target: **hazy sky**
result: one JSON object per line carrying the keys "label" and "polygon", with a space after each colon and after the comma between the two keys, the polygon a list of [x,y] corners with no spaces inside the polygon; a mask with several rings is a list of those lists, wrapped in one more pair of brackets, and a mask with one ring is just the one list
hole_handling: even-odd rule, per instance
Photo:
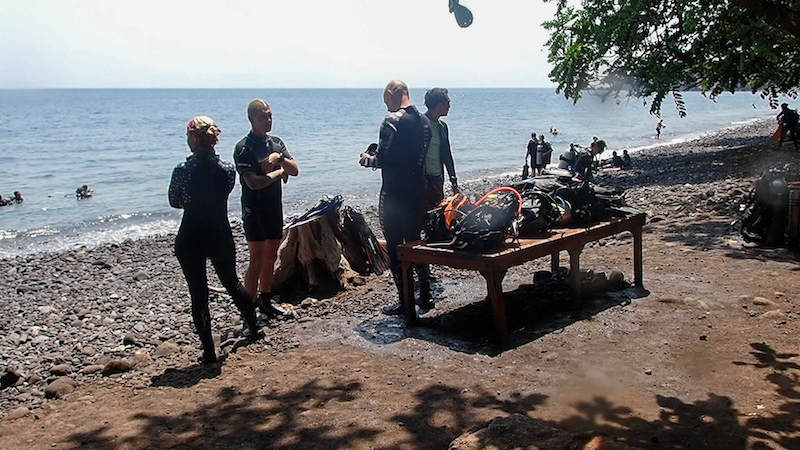
{"label": "hazy sky", "polygon": [[547,55],[543,45],[548,37],[540,24],[551,17],[555,5],[537,0],[461,0],[475,15],[473,26],[461,30],[448,10],[447,0],[312,0],[222,1],[144,0],[123,2],[92,0],[0,0],[0,88],[79,87],[266,87],[381,87],[391,78],[405,79],[412,87],[439,85],[450,87],[549,87]]}

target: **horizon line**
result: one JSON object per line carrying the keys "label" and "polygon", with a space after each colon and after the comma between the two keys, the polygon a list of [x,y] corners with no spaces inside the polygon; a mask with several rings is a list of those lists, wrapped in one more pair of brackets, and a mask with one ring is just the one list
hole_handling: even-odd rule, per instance
{"label": "horizon line", "polygon": [[[374,87],[0,87],[0,91],[50,90],[245,90],[264,89],[303,90],[358,90],[363,89],[367,90],[380,89],[384,89],[384,86],[376,86]],[[549,86],[503,86],[499,87],[481,86],[458,86],[454,87],[447,87],[447,89],[553,89],[555,92],[555,87]],[[442,85],[431,85],[433,86],[415,87],[410,87],[410,89],[424,89]]]}

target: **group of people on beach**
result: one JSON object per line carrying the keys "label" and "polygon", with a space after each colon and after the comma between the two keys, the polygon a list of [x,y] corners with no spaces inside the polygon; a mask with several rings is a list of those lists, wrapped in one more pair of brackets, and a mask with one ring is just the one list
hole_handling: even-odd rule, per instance
{"label": "group of people on beach", "polygon": [[[595,158],[603,152],[607,146],[604,141],[595,136],[589,146],[585,148],[573,143],[568,150],[559,156],[558,169],[569,171],[570,175],[582,180],[593,181],[593,170],[601,167],[627,169],[632,167],[632,162],[627,150],[623,150],[622,157],[614,151],[610,160],[596,163]],[[529,175],[535,176],[542,174],[551,162],[553,149],[550,143],[546,142],[543,133],[538,136],[533,132],[526,148],[525,161],[522,177],[527,179]],[[533,174],[528,173],[529,159],[533,168]]]}
{"label": "group of people on beach", "polygon": [[[211,363],[217,360],[211,329],[206,270],[206,261],[210,259],[223,286],[233,299],[244,320],[243,337],[257,339],[265,320],[284,313],[278,303],[279,297],[272,290],[273,270],[283,232],[282,184],[299,173],[298,165],[281,139],[271,134],[273,118],[269,103],[255,98],[247,107],[247,116],[251,126],[250,132],[235,145],[233,156],[235,165],[221,160],[215,149],[221,130],[214,120],[206,116],[194,116],[186,126],[187,143],[192,154],[173,169],[168,192],[170,206],[185,210],[175,241],[175,253],[186,279],[191,299],[193,320],[203,348],[202,362]],[[437,205],[444,197],[444,176],[446,170],[453,194],[459,191],[449,139],[449,130],[442,118],[449,113],[450,101],[447,89],[433,87],[425,95],[426,113],[420,113],[410,100],[408,87],[403,81],[393,80],[384,88],[383,97],[388,113],[380,127],[378,143],[358,157],[360,166],[381,169],[382,183],[379,198],[379,216],[389,255],[391,271],[398,291],[397,302],[382,309],[385,314],[400,314],[403,284],[396,248],[399,244],[419,239],[426,211]],[[227,200],[234,187],[237,173],[240,179],[243,226],[250,257],[243,285],[236,272],[235,247],[227,213]],[[420,285],[419,307],[431,309],[430,274],[426,266],[416,267]]]}

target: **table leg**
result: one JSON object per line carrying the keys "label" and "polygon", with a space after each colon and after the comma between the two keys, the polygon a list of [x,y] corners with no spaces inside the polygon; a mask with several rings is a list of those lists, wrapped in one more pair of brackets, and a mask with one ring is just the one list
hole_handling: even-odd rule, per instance
{"label": "table leg", "polygon": [[634,283],[636,287],[643,288],[643,256],[642,227],[637,227],[632,230],[633,237],[634,251],[633,259],[634,265]]}
{"label": "table leg", "polygon": [[577,249],[568,250],[570,262],[569,281],[573,296],[573,307],[578,307],[580,303],[581,291],[580,257],[582,251],[582,247]]}
{"label": "table leg", "polygon": [[412,325],[417,319],[414,299],[413,286],[411,282],[411,274],[412,264],[403,262],[401,265],[401,279],[402,286],[401,291],[406,325]]}
{"label": "table leg", "polygon": [[491,304],[494,328],[495,336],[498,342],[502,344],[507,344],[509,339],[508,333],[506,313],[502,290],[502,281],[505,275],[505,271],[496,272],[495,270],[490,272],[481,272],[481,275],[486,279],[488,296]]}
{"label": "table leg", "polygon": [[551,271],[554,275],[557,272],[560,266],[560,251],[556,251],[551,254]]}

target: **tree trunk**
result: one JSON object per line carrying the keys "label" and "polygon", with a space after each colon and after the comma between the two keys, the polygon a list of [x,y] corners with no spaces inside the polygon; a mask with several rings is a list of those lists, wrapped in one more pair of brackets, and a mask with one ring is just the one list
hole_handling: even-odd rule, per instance
{"label": "tree trunk", "polygon": [[340,225],[339,214],[334,211],[304,224],[288,229],[284,234],[283,240],[279,248],[275,268],[273,288],[278,289],[290,281],[294,282],[310,291],[330,282],[336,283],[338,289],[346,289],[357,273],[353,271],[343,253],[341,240],[344,235]]}

